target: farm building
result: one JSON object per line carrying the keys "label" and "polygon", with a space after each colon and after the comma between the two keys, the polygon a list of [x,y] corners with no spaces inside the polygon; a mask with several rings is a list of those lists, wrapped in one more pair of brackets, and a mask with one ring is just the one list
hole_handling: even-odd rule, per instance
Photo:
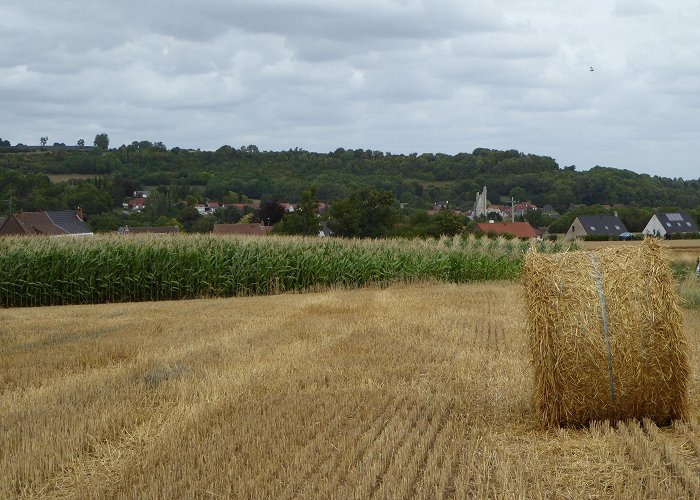
{"label": "farm building", "polygon": [[473,232],[480,233],[502,235],[508,234],[520,238],[528,238],[532,239],[537,238],[537,234],[533,227],[527,222],[493,222],[489,223],[478,223]]}
{"label": "farm building", "polygon": [[583,238],[589,235],[605,235],[614,237],[618,237],[623,233],[628,232],[627,228],[617,215],[582,215],[575,218],[564,238],[565,241],[569,241]]}
{"label": "farm building", "polygon": [[214,224],[213,234],[226,235],[266,235],[272,231],[272,226],[265,226],[258,223],[252,223],[248,224]]}
{"label": "farm building", "polygon": [[666,238],[675,234],[692,233],[696,233],[700,231],[697,225],[691,216],[685,212],[680,212],[676,213],[662,213],[653,215],[643,230],[643,234],[653,235]]}
{"label": "farm building", "polygon": [[82,211],[54,211],[20,212],[9,216],[0,227],[0,235],[29,235],[33,236],[37,235],[60,236],[68,235],[77,236],[92,236],[93,234],[87,225],[82,219]]}

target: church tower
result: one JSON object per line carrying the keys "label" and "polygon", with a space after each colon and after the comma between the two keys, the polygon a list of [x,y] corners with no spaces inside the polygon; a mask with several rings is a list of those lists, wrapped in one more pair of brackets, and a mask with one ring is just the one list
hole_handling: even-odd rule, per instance
{"label": "church tower", "polygon": [[484,216],[488,215],[487,214],[487,207],[488,203],[487,196],[487,189],[485,185],[482,193],[476,192],[476,200],[474,210],[474,217]]}

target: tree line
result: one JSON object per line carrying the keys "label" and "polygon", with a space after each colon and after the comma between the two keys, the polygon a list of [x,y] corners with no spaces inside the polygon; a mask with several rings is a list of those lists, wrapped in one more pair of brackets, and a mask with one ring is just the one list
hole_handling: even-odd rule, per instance
{"label": "tree line", "polygon": [[[660,177],[607,167],[595,167],[587,171],[577,171],[575,166],[560,167],[553,158],[510,150],[506,151],[479,148],[470,153],[451,155],[436,153],[399,155],[381,151],[339,148],[329,153],[317,153],[298,148],[281,151],[261,151],[254,144],[237,148],[226,145],[213,152],[166,147],[162,142],[140,141],[110,149],[107,133],[96,135],[91,149],[27,150],[0,139],[0,200],[12,199],[14,208],[26,210],[74,208],[79,204],[88,216],[88,222],[99,227],[110,227],[126,218],[119,210],[123,202],[137,190],[147,189],[157,194],[144,213],[130,216],[131,224],[152,224],[158,221],[186,219],[188,227],[194,227],[193,205],[208,200],[239,202],[248,199],[300,203],[312,186],[314,198],[331,205],[331,210],[353,212],[359,195],[391,200],[396,211],[378,214],[370,226],[380,229],[359,229],[358,223],[348,220],[347,227],[337,227],[337,232],[376,236],[376,232],[405,234],[412,227],[423,227],[426,234],[434,231],[432,219],[426,219],[425,211],[440,201],[449,201],[449,206],[459,210],[471,210],[475,192],[488,185],[489,199],[493,204],[512,197],[519,201],[531,201],[539,206],[550,205],[565,216],[558,220],[543,220],[540,214],[527,214],[534,224],[565,228],[573,205],[623,205],[626,219],[637,221],[661,208],[695,211],[700,204],[700,180]],[[79,174],[95,178],[55,183],[48,178],[52,174]],[[250,214],[229,212],[216,215],[221,220],[233,221]],[[442,220],[445,225],[455,224],[454,220]],[[2,205],[0,213],[5,213],[8,205]],[[202,229],[210,223],[198,222]]]}

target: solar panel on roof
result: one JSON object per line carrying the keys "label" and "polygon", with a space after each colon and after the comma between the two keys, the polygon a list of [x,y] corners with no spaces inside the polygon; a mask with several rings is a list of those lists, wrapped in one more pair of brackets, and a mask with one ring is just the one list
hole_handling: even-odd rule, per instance
{"label": "solar panel on roof", "polygon": [[668,213],[667,216],[668,220],[674,222],[678,221],[682,221],[684,220],[680,213]]}

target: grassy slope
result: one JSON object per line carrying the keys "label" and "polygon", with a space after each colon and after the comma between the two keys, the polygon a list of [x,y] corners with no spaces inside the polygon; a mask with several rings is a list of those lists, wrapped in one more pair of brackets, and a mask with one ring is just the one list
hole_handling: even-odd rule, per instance
{"label": "grassy slope", "polygon": [[691,422],[668,429],[596,426],[583,430],[542,430],[530,405],[531,379],[526,342],[521,288],[508,282],[470,285],[425,285],[314,294],[151,303],[0,310],[3,327],[0,348],[0,498],[24,494],[49,497],[278,497],[307,496],[430,498],[445,496],[562,497],[686,497],[700,471],[700,312],[686,312],[686,327],[692,348]]}

